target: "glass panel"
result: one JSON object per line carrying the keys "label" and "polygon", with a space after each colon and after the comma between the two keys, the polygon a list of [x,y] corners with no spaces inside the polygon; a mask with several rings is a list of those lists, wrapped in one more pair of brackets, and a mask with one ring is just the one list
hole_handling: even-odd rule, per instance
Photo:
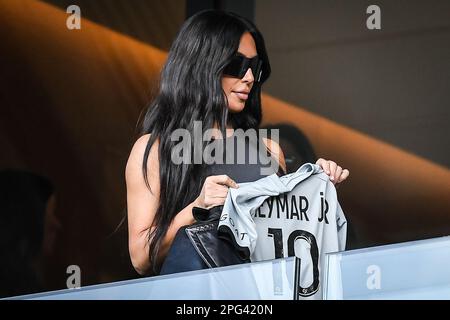
{"label": "glass panel", "polygon": [[295,258],[289,258],[204,270],[195,271],[170,275],[159,276],[100,285],[89,286],[78,289],[71,289],[16,297],[13,299],[50,299],[54,300],[65,299],[85,299],[89,300],[104,299],[153,299],[168,299],[172,300],[185,299],[189,300],[204,299],[243,299],[263,299],[286,300],[293,299],[293,285]]}
{"label": "glass panel", "polygon": [[363,249],[330,254],[326,256],[326,268],[324,287],[324,299],[450,299],[450,237],[431,239]]}
{"label": "glass panel", "polygon": [[[450,237],[440,238],[327,254],[323,270],[323,289],[324,299],[450,299]],[[292,300],[294,295],[294,278],[296,264],[295,257],[212,269],[146,278],[58,291],[16,297],[12,299],[150,299],[154,300],[163,299],[177,300],[182,299],[192,300],[203,299],[245,300],[272,299]]]}

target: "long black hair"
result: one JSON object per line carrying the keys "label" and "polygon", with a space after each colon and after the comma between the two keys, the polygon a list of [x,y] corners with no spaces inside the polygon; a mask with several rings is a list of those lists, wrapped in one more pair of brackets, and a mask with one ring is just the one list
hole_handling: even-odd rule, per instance
{"label": "long black hair", "polygon": [[[159,207],[156,212],[152,226],[149,230],[148,238],[150,242],[149,253],[153,271],[157,273],[159,267],[156,263],[162,240],[167,230],[177,213],[193,201],[200,193],[204,179],[204,164],[189,164],[175,165],[171,160],[171,152],[176,143],[171,140],[171,133],[176,129],[187,129],[193,137],[194,121],[201,121],[203,130],[212,129],[216,123],[224,137],[227,124],[236,129],[257,129],[261,121],[261,84],[270,76],[270,66],[263,38],[261,34],[252,22],[235,14],[222,11],[209,10],[200,12],[186,20],[172,45],[166,62],[162,70],[158,94],[148,108],[142,123],[142,134],[151,134],[145,150],[142,168],[145,181],[151,192],[147,176],[147,161],[151,147],[159,138],[159,165],[160,187]],[[228,102],[222,87],[222,71],[236,53],[238,49],[241,37],[245,32],[249,32],[255,41],[258,57],[263,60],[261,81],[253,85],[244,109],[239,113],[228,113]]]}

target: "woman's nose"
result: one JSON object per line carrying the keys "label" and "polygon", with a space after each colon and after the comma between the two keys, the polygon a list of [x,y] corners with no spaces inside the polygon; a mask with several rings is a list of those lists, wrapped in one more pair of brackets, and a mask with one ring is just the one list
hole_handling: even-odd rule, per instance
{"label": "woman's nose", "polygon": [[246,73],[242,79],[242,81],[246,82],[250,82],[250,83],[254,82],[254,76],[251,68],[249,68]]}

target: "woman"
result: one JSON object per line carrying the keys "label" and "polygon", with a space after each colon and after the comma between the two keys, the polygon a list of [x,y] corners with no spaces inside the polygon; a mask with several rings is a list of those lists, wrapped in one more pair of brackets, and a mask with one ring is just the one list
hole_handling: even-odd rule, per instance
{"label": "woman", "polygon": [[[213,165],[189,163],[175,164],[171,157],[176,143],[171,137],[172,131],[182,128],[194,135],[194,121],[201,121],[203,130],[218,128],[220,133],[212,137],[218,139],[233,137],[236,129],[258,129],[261,119],[261,106],[260,102],[261,86],[270,74],[270,66],[262,35],[251,22],[234,14],[217,11],[203,11],[189,18],[181,28],[170,50],[162,71],[159,93],[148,109],[143,122],[142,136],[136,142],[131,151],[126,168],[127,198],[129,236],[129,250],[133,266],[139,274],[157,274],[166,259],[164,270],[174,270],[174,265],[190,264],[185,270],[192,270],[204,267],[182,231],[182,227],[193,224],[195,220],[192,212],[194,207],[209,209],[224,204],[229,189],[238,187],[237,182],[248,182],[262,177],[258,169],[262,164]],[[349,172],[330,161],[319,158],[317,162],[336,184],[348,178]],[[281,170],[285,172],[284,156],[278,144],[270,139],[263,139],[271,157],[277,161]],[[246,152],[253,152],[251,146],[246,145]],[[171,246],[177,236],[176,246]]]}

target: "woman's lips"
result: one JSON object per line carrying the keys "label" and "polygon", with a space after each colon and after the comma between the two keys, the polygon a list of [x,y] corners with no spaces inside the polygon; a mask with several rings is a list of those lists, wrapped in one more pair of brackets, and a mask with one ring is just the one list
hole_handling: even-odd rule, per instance
{"label": "woman's lips", "polygon": [[247,100],[248,98],[248,94],[246,93],[238,92],[234,92],[233,90],[233,93],[237,95],[239,99],[240,98],[242,100]]}

